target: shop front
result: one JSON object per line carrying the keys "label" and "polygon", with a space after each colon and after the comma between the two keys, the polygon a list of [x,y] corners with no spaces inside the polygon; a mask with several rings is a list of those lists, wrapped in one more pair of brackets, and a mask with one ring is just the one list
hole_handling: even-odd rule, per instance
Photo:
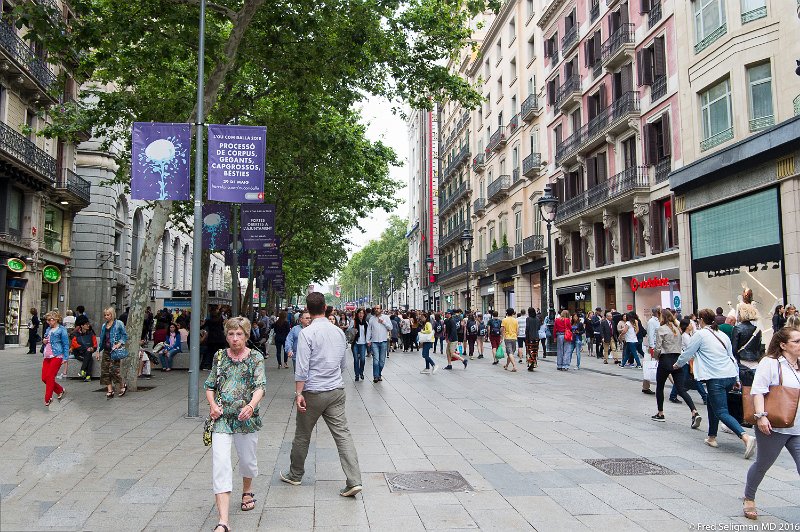
{"label": "shop front", "polygon": [[527,284],[528,298],[531,307],[541,312],[546,313],[547,304],[546,295],[546,259],[539,260],[530,262],[521,266],[520,271],[522,280],[522,284]]}
{"label": "shop front", "polygon": [[645,272],[629,277],[623,277],[624,285],[631,291],[633,303],[629,304],[624,311],[635,311],[643,321],[651,315],[651,309],[657,307],[675,310],[682,312],[682,299],[680,291],[679,269],[675,268],[662,271],[652,272]]}
{"label": "shop front", "polygon": [[592,304],[591,284],[586,284],[576,285],[558,288],[556,291],[556,296],[558,303],[557,313],[563,310],[568,310],[570,314],[578,312],[587,313],[593,309]]}
{"label": "shop front", "polygon": [[59,266],[48,264],[43,267],[41,272],[42,282],[39,313],[41,317],[51,310],[59,308],[59,292],[62,279],[62,273]]}
{"label": "shop front", "polygon": [[[691,236],[691,267],[693,278],[693,294],[697,309],[722,307],[726,313],[740,302],[744,290],[752,290],[753,299],[761,314],[758,326],[763,331],[771,331],[770,314],[777,304],[784,304],[786,296],[779,194],[777,188],[773,187],[742,197],[693,212],[689,216]],[[731,232],[731,228],[741,227],[743,213],[757,214],[748,217],[746,230],[735,231],[735,238],[720,238],[724,231]]]}
{"label": "shop front", "polygon": [[479,307],[482,313],[486,313],[490,311],[494,310],[494,297],[495,293],[494,280],[493,276],[478,278],[478,288],[480,300],[480,305]]}
{"label": "shop front", "polygon": [[501,298],[496,300],[497,310],[500,315],[505,315],[506,309],[511,308],[517,310],[515,306],[516,304],[515,283],[514,278],[517,274],[517,267],[512,267],[496,273],[496,278],[497,290],[502,293]]}
{"label": "shop front", "polygon": [[27,268],[27,264],[20,258],[12,257],[6,259],[5,264],[0,267],[0,282],[2,282],[2,295],[3,312],[1,316],[4,327],[4,335],[0,335],[0,350],[7,345],[20,345],[20,329],[22,320],[27,318],[22,308],[22,297],[28,280],[22,277]]}

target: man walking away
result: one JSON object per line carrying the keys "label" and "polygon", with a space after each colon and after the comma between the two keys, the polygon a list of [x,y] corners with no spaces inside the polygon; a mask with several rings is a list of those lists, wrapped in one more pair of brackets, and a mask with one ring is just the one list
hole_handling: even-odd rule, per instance
{"label": "man walking away", "polygon": [[367,331],[367,344],[373,355],[373,382],[376,383],[382,381],[382,371],[384,367],[387,354],[389,333],[392,331],[393,326],[389,316],[383,314],[381,305],[377,305],[374,309],[374,313],[373,318],[369,321]]}
{"label": "man walking away", "polygon": [[292,485],[300,485],[304,474],[304,466],[312,433],[319,418],[324,419],[337,446],[341,464],[347,480],[345,487],[339,492],[342,497],[351,497],[362,491],[361,475],[355,445],[345,417],[345,393],[342,375],[348,350],[346,338],[342,330],[324,317],[326,305],[323,293],[313,292],[306,297],[306,304],[313,322],[300,332],[297,346],[295,378],[296,430],[291,452],[291,466],[288,474],[280,473],[281,480]]}
{"label": "man walking away", "polygon": [[452,370],[452,361],[461,361],[466,369],[468,361],[467,363],[467,357],[461,358],[458,353],[459,339],[459,330],[461,327],[461,318],[457,309],[448,320],[446,324],[447,338],[447,357],[448,365],[443,369]]}
{"label": "man walking away", "polygon": [[595,345],[597,359],[603,359],[603,343],[601,326],[602,318],[602,311],[600,307],[597,307],[595,312],[591,319],[593,336],[593,340]]}

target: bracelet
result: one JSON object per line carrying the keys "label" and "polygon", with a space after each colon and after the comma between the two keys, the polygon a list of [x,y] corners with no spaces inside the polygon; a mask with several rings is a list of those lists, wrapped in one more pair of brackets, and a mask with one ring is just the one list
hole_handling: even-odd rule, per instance
{"label": "bracelet", "polygon": [[248,403],[246,406],[251,408],[251,410],[254,414],[254,407],[250,404]]}

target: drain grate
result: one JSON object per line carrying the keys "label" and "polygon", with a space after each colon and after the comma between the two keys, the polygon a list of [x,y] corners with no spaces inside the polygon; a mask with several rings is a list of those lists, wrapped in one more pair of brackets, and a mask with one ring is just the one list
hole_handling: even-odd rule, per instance
{"label": "drain grate", "polygon": [[645,458],[613,458],[609,459],[586,459],[585,462],[610,476],[660,475],[672,475],[677,473],[665,467],[655,463]]}
{"label": "drain grate", "polygon": [[421,493],[444,492],[456,492],[471,491],[472,487],[461,474],[456,471],[419,471],[417,472],[395,473],[385,473],[384,475],[391,492],[414,492]]}

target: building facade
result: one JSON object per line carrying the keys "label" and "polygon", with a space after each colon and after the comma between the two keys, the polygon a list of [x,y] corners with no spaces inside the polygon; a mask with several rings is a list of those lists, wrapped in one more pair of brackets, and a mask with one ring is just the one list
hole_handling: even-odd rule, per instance
{"label": "building facade", "polygon": [[439,107],[435,105],[433,111],[421,110],[414,110],[410,112],[407,122],[409,146],[409,198],[408,231],[406,235],[409,248],[409,276],[405,283],[400,300],[405,308],[418,309],[439,309],[439,292],[436,278],[439,268],[438,240],[439,236],[439,197],[437,193],[439,186]]}
{"label": "building facade", "polygon": [[[92,203],[77,215],[72,230],[72,249],[75,267],[71,287],[73,307],[82,304],[93,319],[99,319],[102,309],[112,306],[120,312],[130,305],[132,289],[151,216],[144,201],[132,200],[121,185],[106,184],[113,180],[117,168],[113,155],[99,150],[99,142],[93,140],[80,144],[77,159],[78,170],[92,185]],[[162,296],[167,291],[187,291],[191,289],[192,266],[192,237],[169,224],[162,236],[153,269],[151,292],[151,306],[156,310],[172,304],[171,300]],[[220,254],[211,254],[207,289],[219,291],[224,290],[224,260]],[[187,302],[174,302],[182,308],[188,308]]]}
{"label": "building facade", "polygon": [[[796,38],[800,23],[788,1],[772,0],[749,0],[745,1],[699,0],[676,7],[675,18],[687,37],[676,43],[680,72],[682,118],[680,142],[684,166],[670,175],[670,185],[675,193],[679,237],[681,241],[680,275],[687,308],[722,307],[726,312],[737,305],[744,289],[750,289],[762,316],[760,327],[769,335],[771,330],[770,317],[775,305],[800,302],[800,244],[797,227],[799,194],[797,161],[800,154],[800,78],[794,72],[795,60],[800,59],[800,41]],[[726,232],[733,238],[720,238]]]}
{"label": "building facade", "polygon": [[[0,348],[28,343],[30,309],[35,308],[41,314],[56,308],[64,312],[70,305],[71,278],[74,268],[70,237],[74,215],[90,203],[90,184],[75,172],[75,143],[48,139],[38,135],[49,123],[48,110],[53,105],[75,105],[76,85],[62,65],[51,62],[42,46],[26,39],[26,28],[18,29],[13,18],[13,5],[3,1],[0,25],[0,191]],[[56,5],[61,11],[60,16],[53,15],[51,23],[66,26],[72,15],[67,5],[57,1]]]}
{"label": "building facade", "polygon": [[541,50],[544,61],[546,99],[544,117],[552,158],[547,174],[560,201],[553,243],[555,308],[586,312],[596,307],[636,312],[643,317],[652,306],[682,307],[674,200],[669,189],[669,171],[683,163],[680,136],[671,133],[681,129],[680,79],[677,53],[676,3],[671,1],[551,0],[537,22],[543,33]]}

